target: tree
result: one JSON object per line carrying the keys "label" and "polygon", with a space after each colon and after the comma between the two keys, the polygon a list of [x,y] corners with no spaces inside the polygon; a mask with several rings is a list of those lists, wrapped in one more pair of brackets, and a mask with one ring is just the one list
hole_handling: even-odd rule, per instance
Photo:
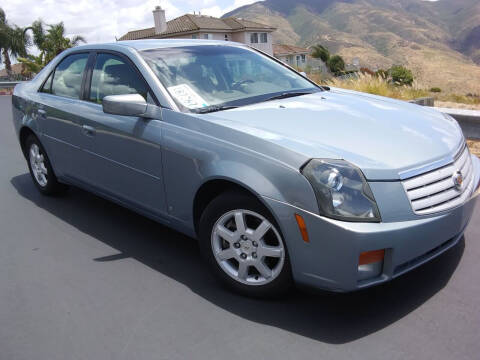
{"label": "tree", "polygon": [[20,56],[27,56],[27,48],[30,44],[29,38],[27,34],[25,34],[24,30],[15,25],[11,26],[7,21],[5,13],[0,7],[0,41],[1,57],[4,63],[9,78],[12,78],[11,57],[17,58]]}
{"label": "tree", "polygon": [[343,59],[340,55],[334,55],[329,58],[327,62],[327,66],[332,73],[336,74],[340,72],[345,70],[345,63]]}
{"label": "tree", "polygon": [[313,48],[311,55],[313,58],[317,58],[321,59],[326,64],[330,57],[330,54],[329,49],[319,44],[317,45],[312,46],[312,50]]}
{"label": "tree", "polygon": [[33,42],[41,53],[37,56],[30,55],[19,59],[31,72],[38,72],[56,56],[66,49],[77,46],[82,42],[84,43],[87,41],[81,36],[74,36],[71,38],[65,37],[65,28],[63,22],[51,25],[45,25],[41,19],[36,21],[29,27],[24,30],[26,32],[31,30],[33,34]]}
{"label": "tree", "polygon": [[390,77],[391,77],[394,84],[399,85],[412,85],[414,78],[412,72],[408,69],[400,65],[393,65],[389,70]]}

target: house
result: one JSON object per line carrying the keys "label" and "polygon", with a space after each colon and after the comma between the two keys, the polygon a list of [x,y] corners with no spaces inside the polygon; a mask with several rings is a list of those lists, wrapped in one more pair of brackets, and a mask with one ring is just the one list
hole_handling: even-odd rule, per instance
{"label": "house", "polygon": [[[25,78],[29,77],[28,71],[27,71],[22,63],[11,64],[12,72],[12,78],[16,80]],[[0,79],[4,80],[8,80],[8,75],[7,70],[4,68],[0,70]]]}
{"label": "house", "polygon": [[272,33],[277,28],[240,18],[230,17],[222,19],[204,15],[186,14],[166,22],[165,11],[158,5],[153,12],[154,23],[154,27],[143,29],[130,31],[117,40],[157,39],[178,38],[201,39],[206,39],[232,41],[244,43],[267,53],[273,56],[272,37]]}
{"label": "house", "polygon": [[297,68],[303,70],[307,67],[309,59],[308,60],[310,51],[307,49],[291,45],[279,44],[273,44],[273,54],[276,58],[289,65]]}

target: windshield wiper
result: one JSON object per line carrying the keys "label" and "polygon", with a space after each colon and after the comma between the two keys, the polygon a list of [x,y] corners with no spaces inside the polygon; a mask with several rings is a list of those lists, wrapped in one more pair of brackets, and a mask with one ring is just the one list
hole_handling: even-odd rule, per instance
{"label": "windshield wiper", "polygon": [[307,92],[303,91],[305,92],[287,92],[277,95],[270,97],[263,101],[269,101],[273,100],[282,99],[286,98],[299,96],[311,94],[316,92]]}
{"label": "windshield wiper", "polygon": [[222,106],[213,105],[211,106],[205,107],[193,110],[197,113],[201,113],[200,114],[215,112],[232,109],[238,108],[238,106],[226,106],[228,105]]}

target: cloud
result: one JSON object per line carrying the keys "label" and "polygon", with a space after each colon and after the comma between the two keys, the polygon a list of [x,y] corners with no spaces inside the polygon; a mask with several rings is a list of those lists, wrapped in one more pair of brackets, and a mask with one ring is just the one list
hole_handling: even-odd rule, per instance
{"label": "cloud", "polygon": [[202,14],[208,15],[216,17],[220,17],[224,14],[233,10],[239,7],[251,4],[260,0],[234,0],[231,4],[225,7],[222,7],[218,5],[206,8],[202,8],[201,11]]}
{"label": "cloud", "polygon": [[6,13],[9,22],[23,27],[29,25],[40,17],[47,23],[56,23],[63,21],[66,28],[67,35],[83,35],[89,43],[113,41],[130,30],[139,29],[153,26],[153,20],[152,11],[156,5],[161,5],[166,11],[167,20],[194,11],[200,11],[204,14],[218,17],[238,7],[255,2],[255,0],[143,0],[139,1],[133,0],[4,0],[0,0],[0,6]]}
{"label": "cloud", "polygon": [[[89,43],[115,41],[115,37],[119,37],[130,30],[153,26],[153,20],[152,9],[159,4],[158,0],[133,1],[129,0],[22,0],[8,1],[4,3],[0,3],[0,7],[5,11],[9,22],[23,27],[29,25],[39,17],[47,23],[56,23],[63,21],[66,28],[67,35],[83,35]],[[173,4],[172,0],[162,0],[161,4],[166,10],[167,17],[172,18],[183,14],[182,10]],[[203,4],[204,0],[198,2]]]}

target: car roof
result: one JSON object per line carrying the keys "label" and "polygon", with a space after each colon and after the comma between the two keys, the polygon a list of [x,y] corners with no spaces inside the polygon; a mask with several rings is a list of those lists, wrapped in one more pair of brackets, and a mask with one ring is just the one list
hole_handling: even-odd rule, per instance
{"label": "car roof", "polygon": [[218,45],[227,46],[245,46],[244,44],[240,43],[221,40],[211,40],[189,39],[150,39],[146,40],[131,40],[106,43],[89,44],[72,48],[76,50],[89,49],[102,49],[109,48],[109,49],[121,47],[127,47],[132,48],[138,51],[153,49],[186,46]]}

